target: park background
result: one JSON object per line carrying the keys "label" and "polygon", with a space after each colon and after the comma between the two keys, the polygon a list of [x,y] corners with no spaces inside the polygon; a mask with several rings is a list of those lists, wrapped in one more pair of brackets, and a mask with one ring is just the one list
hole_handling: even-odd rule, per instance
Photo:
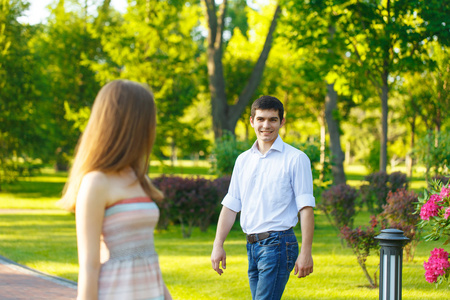
{"label": "park background", "polygon": [[[76,142],[88,119],[91,105],[100,87],[113,79],[124,78],[148,84],[153,90],[158,109],[158,126],[150,173],[151,178],[175,175],[181,188],[188,185],[181,178],[217,180],[230,174],[235,157],[255,140],[249,120],[251,101],[264,94],[277,96],[285,105],[286,124],[280,132],[283,139],[307,153],[312,162],[317,203],[322,203],[322,192],[345,183],[356,190],[374,183],[366,176],[402,172],[408,179],[408,190],[420,194],[432,178],[448,174],[450,146],[449,122],[450,34],[449,25],[450,5],[445,1],[286,1],[182,1],[130,0],[125,10],[118,10],[108,1],[54,1],[47,7],[48,18],[31,25],[22,17],[30,13],[28,1],[2,0],[0,6],[0,254],[39,270],[74,280],[77,272],[76,244],[73,215],[60,210],[54,205],[61,193]],[[182,220],[168,220],[168,226],[158,231],[156,240],[165,280],[177,299],[249,299],[244,238],[237,223],[227,242],[229,260],[226,274],[220,278],[210,268],[209,257],[215,230],[214,222],[220,200],[217,196],[210,226],[203,232],[194,223],[190,238],[183,238]],[[317,209],[314,249],[315,273],[307,279],[290,278],[285,299],[377,299],[377,290],[366,287],[368,283],[351,248],[347,248],[322,210]],[[422,243],[418,244],[414,259],[404,264],[404,299],[446,299],[448,290],[425,283],[423,265],[431,249],[443,243]],[[356,213],[348,218],[354,228],[367,225],[373,212],[360,195],[352,204]],[[375,250],[366,261],[372,278],[379,261]],[[195,210],[190,214],[203,215]]]}

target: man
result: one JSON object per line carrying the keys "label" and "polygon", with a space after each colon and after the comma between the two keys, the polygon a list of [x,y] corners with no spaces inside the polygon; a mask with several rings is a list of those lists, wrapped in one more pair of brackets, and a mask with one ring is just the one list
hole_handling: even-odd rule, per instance
{"label": "man", "polygon": [[[250,122],[255,131],[257,139],[252,148],[241,154],[236,160],[228,192],[222,202],[223,207],[219,217],[216,235],[211,256],[212,268],[220,275],[226,267],[226,254],[223,247],[224,242],[235,221],[237,212],[241,212],[241,227],[247,235],[248,274],[252,298],[256,300],[265,300],[280,299],[290,274],[295,265],[295,276],[304,277],[313,272],[313,261],[311,252],[314,226],[314,218],[313,209],[315,205],[310,160],[303,152],[283,142],[278,132],[285,122],[283,105],[276,97],[262,96],[252,104]],[[301,219],[302,241],[300,255],[297,240],[292,228],[298,223],[298,211]]]}

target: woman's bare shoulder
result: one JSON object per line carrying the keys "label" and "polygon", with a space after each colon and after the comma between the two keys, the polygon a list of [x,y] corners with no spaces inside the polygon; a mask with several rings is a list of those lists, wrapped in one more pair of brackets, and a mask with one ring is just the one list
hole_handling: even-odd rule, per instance
{"label": "woman's bare shoulder", "polygon": [[81,183],[80,190],[83,190],[89,193],[89,194],[94,193],[94,194],[98,193],[102,193],[104,195],[108,195],[104,193],[107,192],[110,188],[111,183],[110,185],[109,175],[103,172],[99,171],[92,171],[84,175]]}
{"label": "woman's bare shoulder", "polygon": [[87,183],[91,183],[97,185],[104,186],[102,185],[107,185],[109,181],[108,176],[109,175],[101,171],[92,171],[84,175],[82,181]]}

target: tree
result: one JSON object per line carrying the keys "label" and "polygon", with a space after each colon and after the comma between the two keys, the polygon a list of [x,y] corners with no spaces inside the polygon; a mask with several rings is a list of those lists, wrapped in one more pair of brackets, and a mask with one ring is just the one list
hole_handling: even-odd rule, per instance
{"label": "tree", "polygon": [[18,23],[18,19],[29,6],[25,1],[18,0],[0,1],[0,183],[14,180],[19,174],[16,163],[18,157],[26,158],[30,156],[35,157],[43,153],[41,149],[45,143],[46,137],[44,133],[45,125],[40,122],[46,118],[42,116],[46,104],[41,105],[41,99],[37,90],[40,75],[36,61],[36,54],[30,46],[30,42],[36,33],[38,28],[25,24]]}
{"label": "tree", "polygon": [[228,4],[228,0],[223,0],[219,7],[217,8],[214,0],[204,0],[208,32],[207,42],[208,46],[207,51],[207,61],[209,86],[211,101],[212,114],[214,135],[217,139],[222,136],[225,130],[234,134],[236,124],[253,95],[261,80],[268,55],[272,45],[273,35],[277,25],[277,19],[281,9],[279,5],[276,6],[274,15],[270,25],[263,48],[244,89],[230,106],[226,92],[226,88],[223,63],[222,59],[224,51],[224,30]]}
{"label": "tree", "polygon": [[398,1],[388,0],[386,1],[366,1],[353,3],[349,1],[347,8],[352,13],[345,28],[348,35],[349,49],[356,65],[364,69],[369,80],[376,89],[381,102],[382,112],[381,124],[380,171],[386,171],[387,159],[388,127],[388,107],[389,91],[398,76],[407,70],[412,70],[431,62],[432,58],[427,55],[426,43],[435,38],[441,43],[446,44],[450,43],[450,32],[444,28],[449,26],[446,21],[450,12],[450,8],[444,2],[419,0],[413,1]]}
{"label": "tree", "polygon": [[340,123],[341,115],[338,107],[338,102],[348,102],[351,98],[345,97],[345,93],[341,87],[348,84],[345,74],[347,73],[344,67],[345,63],[345,38],[340,27],[342,20],[346,15],[340,1],[286,1],[286,13],[282,19],[287,28],[283,32],[282,36],[290,42],[297,51],[302,51],[303,55],[302,60],[309,72],[305,72],[305,77],[321,86],[324,96],[315,97],[311,100],[318,103],[320,110],[317,114],[318,120],[321,125],[321,133],[322,163],[325,156],[325,130],[327,124],[329,135],[329,146],[331,154],[331,168],[333,176],[333,185],[344,184],[346,180],[343,164],[345,157],[341,145],[341,130]]}
{"label": "tree", "polygon": [[[158,118],[157,136],[154,153],[160,157],[171,157],[174,161],[179,153],[179,149],[186,153],[197,152],[201,149],[205,151],[208,144],[202,133],[193,124],[193,120],[200,122],[199,115],[185,117],[186,110],[193,104],[199,91],[198,78],[202,72],[202,64],[198,64],[200,55],[200,51],[195,41],[195,31],[198,25],[200,11],[198,6],[194,4],[186,5],[187,1],[165,1],[143,0],[129,3],[127,12],[122,16],[110,11],[107,15],[107,26],[91,26],[89,30],[93,36],[98,37],[100,41],[99,47],[103,52],[104,56],[100,59],[95,56],[85,62],[96,72],[96,78],[103,84],[115,78],[123,78],[138,81],[149,85],[153,92],[158,110],[157,114]],[[185,139],[183,135],[188,135],[189,139]]]}
{"label": "tree", "polygon": [[[87,63],[88,59],[95,59],[100,60],[104,57],[99,46],[99,39],[93,36],[89,29],[97,19],[88,14],[89,8],[87,1],[74,1],[67,3],[63,0],[59,0],[54,7],[50,8],[51,14],[42,32],[34,42],[33,46],[41,55],[41,71],[44,82],[40,88],[40,92],[48,105],[48,110],[51,117],[46,121],[48,133],[47,141],[49,158],[56,161],[55,166],[57,170],[67,169],[70,157],[78,139],[83,125],[78,123],[87,122],[88,114],[81,120],[77,120],[85,108],[91,106],[97,93],[101,86],[95,72]],[[100,13],[97,18],[104,16]]]}

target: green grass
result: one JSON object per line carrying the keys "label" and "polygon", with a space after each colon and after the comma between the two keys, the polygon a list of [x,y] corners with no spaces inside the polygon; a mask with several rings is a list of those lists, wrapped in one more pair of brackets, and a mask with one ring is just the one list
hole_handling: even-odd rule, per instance
{"label": "green grass", "polygon": [[[210,256],[215,230],[213,226],[204,234],[195,229],[190,239],[183,239],[178,226],[171,226],[168,231],[156,233],[155,241],[165,282],[176,299],[246,299],[250,297],[246,273],[247,263],[244,235],[236,225],[229,236],[225,245],[227,253],[227,269],[223,275],[219,276],[211,269]],[[18,262],[45,272],[74,280],[77,276],[77,260],[74,215],[57,211],[41,213],[0,214],[0,254]],[[313,255],[315,263],[315,269],[313,274],[304,279],[298,279],[292,275],[287,286],[284,299],[376,299],[379,291],[364,287],[368,284],[350,249],[342,248],[334,231],[321,214],[316,216],[315,240],[313,246]],[[445,299],[449,291],[443,287],[436,289],[424,280],[423,261],[428,259],[430,249],[440,246],[440,243],[421,243],[418,247],[415,260],[411,262],[405,262],[403,270],[403,299]],[[375,255],[371,255],[367,262],[370,274],[374,274],[377,268],[379,258]],[[364,215],[357,219],[364,220]],[[295,232],[299,233],[298,227]]]}
{"label": "green grass", "polygon": [[[41,176],[21,181],[14,185],[3,186],[4,192],[0,193],[0,208],[42,209],[31,211],[19,211],[12,214],[0,212],[0,255],[41,271],[77,281],[77,259],[75,225],[74,215],[57,209],[54,205],[60,194],[66,175],[44,172]],[[250,299],[247,275],[247,262],[244,235],[236,223],[225,244],[227,255],[227,268],[223,276],[218,276],[211,268],[210,255],[215,232],[213,225],[205,234],[196,229],[190,239],[183,239],[179,226],[172,226],[166,231],[155,233],[155,240],[164,279],[175,299]],[[292,275],[286,289],[283,299],[378,299],[378,290],[365,287],[369,284],[350,249],[342,247],[336,233],[320,212],[316,210],[316,227],[313,247],[314,273],[306,278],[299,279]],[[404,262],[403,273],[403,299],[447,299],[449,291],[446,287],[436,288],[424,280],[423,262],[428,259],[429,253],[434,247],[445,247],[440,242],[428,243],[421,242],[418,248],[413,262]],[[376,273],[379,259],[374,253],[367,261],[370,274]],[[367,225],[369,218],[368,213],[360,212],[355,221],[356,225]],[[357,181],[364,177],[358,171],[349,172],[349,179]],[[297,226],[298,239],[300,230]]]}

